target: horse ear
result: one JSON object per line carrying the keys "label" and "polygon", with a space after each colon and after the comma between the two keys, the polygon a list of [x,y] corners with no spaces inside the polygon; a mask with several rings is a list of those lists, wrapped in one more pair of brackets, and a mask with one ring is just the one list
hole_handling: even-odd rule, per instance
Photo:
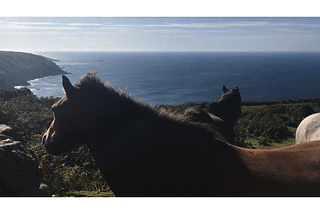
{"label": "horse ear", "polygon": [[63,89],[67,97],[69,98],[75,95],[76,91],[76,87],[75,89],[74,87],[71,83],[70,81],[66,76],[62,75],[62,79],[63,79],[62,81]]}
{"label": "horse ear", "polygon": [[222,87],[224,93],[226,93],[228,89],[223,85],[223,89]]}

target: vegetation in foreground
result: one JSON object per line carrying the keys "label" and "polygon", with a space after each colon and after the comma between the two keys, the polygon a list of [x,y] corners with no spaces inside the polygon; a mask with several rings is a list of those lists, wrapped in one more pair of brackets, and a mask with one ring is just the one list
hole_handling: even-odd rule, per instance
{"label": "vegetation in foreground", "polygon": [[[88,149],[83,146],[68,155],[60,156],[53,156],[47,153],[41,142],[41,138],[43,134],[49,126],[53,117],[50,108],[59,98],[48,97],[44,98],[39,98],[32,94],[30,90],[24,88],[14,91],[0,90],[0,123],[6,124],[12,127],[16,134],[13,138],[23,141],[28,148],[34,151],[37,157],[44,176],[44,180],[50,187],[53,195],[58,196],[96,196],[101,197],[110,196],[114,196],[107,184],[103,179],[101,174],[94,161]],[[302,99],[283,101],[271,101],[259,102],[247,101],[243,102],[242,113],[235,126],[236,140],[236,145],[244,147],[265,149],[278,148],[294,144],[295,131],[300,122],[307,116],[316,112],[320,112],[320,98]],[[162,108],[172,111],[180,107],[195,107],[203,109],[209,105],[209,101],[200,103],[188,103],[176,106],[166,105],[162,105],[154,107],[158,110]]]}

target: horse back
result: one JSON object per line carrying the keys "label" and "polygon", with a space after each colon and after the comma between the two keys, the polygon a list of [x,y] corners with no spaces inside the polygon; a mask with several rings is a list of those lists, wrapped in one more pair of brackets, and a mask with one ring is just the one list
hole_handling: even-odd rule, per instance
{"label": "horse back", "polygon": [[250,194],[268,196],[303,196],[320,195],[320,141],[315,141],[284,147],[279,149],[263,150],[256,149],[256,150],[241,148],[237,149],[241,160],[245,168],[250,175],[248,181],[252,182],[249,189]]}

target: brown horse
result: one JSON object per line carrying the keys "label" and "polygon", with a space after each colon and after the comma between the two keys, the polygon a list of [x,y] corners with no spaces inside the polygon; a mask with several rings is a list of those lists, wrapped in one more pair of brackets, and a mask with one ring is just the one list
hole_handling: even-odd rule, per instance
{"label": "brown horse", "polygon": [[233,89],[227,89],[224,85],[222,89],[223,90],[223,94],[218,102],[212,102],[207,110],[203,110],[196,108],[186,107],[180,108],[173,112],[175,115],[179,114],[188,119],[189,121],[210,124],[214,127],[213,128],[221,133],[222,139],[232,144],[236,143],[235,142],[235,138],[234,127],[237,120],[241,114],[241,96],[239,90],[237,86]]}
{"label": "brown horse", "polygon": [[320,141],[299,144],[279,149],[267,150],[260,150],[241,148],[217,139],[217,134],[204,124],[196,125],[189,121],[172,118],[166,115],[161,115],[149,106],[136,102],[129,96],[100,81],[95,74],[90,73],[84,77],[73,86],[67,77],[63,76],[63,87],[66,95],[53,105],[54,120],[43,137],[43,142],[48,152],[55,155],[69,152],[80,145],[87,144],[94,158],[104,177],[116,196],[303,196],[320,195]]}

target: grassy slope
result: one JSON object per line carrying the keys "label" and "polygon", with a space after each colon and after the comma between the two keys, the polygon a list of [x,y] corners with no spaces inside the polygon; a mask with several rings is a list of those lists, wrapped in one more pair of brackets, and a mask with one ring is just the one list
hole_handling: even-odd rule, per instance
{"label": "grassy slope", "polygon": [[13,90],[13,86],[20,85],[24,85],[24,86],[28,85],[27,81],[38,78],[53,75],[63,74],[67,72],[65,72],[51,60],[42,56],[28,53],[7,51],[0,51],[0,88]]}

